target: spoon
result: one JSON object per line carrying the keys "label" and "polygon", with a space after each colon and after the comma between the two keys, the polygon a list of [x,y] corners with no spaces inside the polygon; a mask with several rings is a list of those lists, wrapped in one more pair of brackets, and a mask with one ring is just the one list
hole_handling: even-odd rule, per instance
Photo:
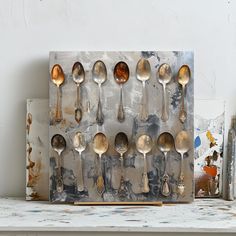
{"label": "spoon", "polygon": [[126,191],[124,181],[125,177],[124,168],[124,161],[123,157],[124,153],[126,153],[128,149],[128,138],[126,134],[122,132],[121,132],[117,134],[115,138],[115,150],[120,154],[121,166],[121,175],[120,186],[118,192],[120,198],[123,199],[126,197]]}
{"label": "spoon", "polygon": [[81,63],[80,62],[76,62],[73,66],[72,70],[72,74],[73,80],[75,83],[77,87],[77,96],[76,103],[75,116],[75,120],[78,122],[76,123],[80,123],[80,122],[82,118],[82,106],[80,100],[80,84],[84,81],[85,77],[85,72],[83,67]]}
{"label": "spoon", "polygon": [[182,65],[179,70],[178,72],[178,76],[177,78],[178,82],[182,87],[182,91],[181,106],[180,111],[179,118],[182,123],[184,123],[187,117],[187,114],[185,110],[184,100],[185,94],[185,88],[189,81],[191,76],[190,68],[186,65]]}
{"label": "spoon", "polygon": [[139,152],[143,154],[144,162],[144,171],[142,177],[142,192],[146,193],[150,191],[149,187],[149,183],[147,173],[147,167],[146,154],[151,151],[153,144],[151,137],[147,135],[140,135],[136,142],[136,147]]}
{"label": "spoon", "polygon": [[119,122],[123,122],[125,119],[125,117],[123,105],[123,100],[122,96],[123,90],[123,84],[127,82],[129,78],[129,68],[127,64],[125,62],[121,61],[115,65],[114,72],[114,76],[115,80],[120,86],[120,100],[119,105],[117,118]]}
{"label": "spoon", "polygon": [[104,122],[104,116],[102,111],[101,96],[101,86],[107,79],[107,70],[105,65],[102,61],[98,60],[98,62],[97,60],[93,66],[92,73],[92,77],[94,81],[98,84],[99,88],[99,93],[98,106],[97,110],[96,119],[98,125],[102,125]]}
{"label": "spoon", "polygon": [[172,73],[170,65],[169,65],[165,63],[161,65],[160,66],[157,72],[158,80],[161,85],[162,83],[163,91],[163,95],[162,110],[162,114],[161,118],[164,122],[168,120],[169,116],[167,109],[166,92],[166,85],[170,82],[172,77]]}
{"label": "spoon", "polygon": [[60,85],[62,85],[64,83],[65,77],[62,67],[58,64],[56,64],[52,67],[51,74],[51,79],[53,83],[57,86],[57,100],[56,107],[55,120],[56,122],[60,122],[62,119],[61,102],[60,100],[61,96]]}
{"label": "spoon", "polygon": [[61,170],[62,165],[61,161],[62,163],[61,153],[65,150],[66,146],[66,142],[63,136],[59,134],[56,134],[52,137],[51,141],[51,145],[54,151],[57,152],[58,155],[57,160],[57,185],[56,187],[58,192],[63,192],[63,178]]}
{"label": "spoon", "polygon": [[98,154],[99,158],[99,169],[97,181],[96,186],[97,184],[97,190],[99,194],[101,194],[105,191],[105,187],[104,182],[102,171],[102,154],[104,154],[108,149],[108,140],[106,136],[102,133],[98,133],[94,136],[93,141],[93,149],[96,154]]}
{"label": "spoon", "polygon": [[163,196],[169,196],[171,191],[170,192],[169,180],[169,176],[166,169],[167,163],[167,153],[171,151],[173,149],[174,145],[174,140],[173,136],[169,133],[167,132],[165,132],[159,135],[157,142],[157,146],[160,151],[163,152],[164,156],[164,173],[162,179],[162,183],[161,192]]}
{"label": "spoon", "polygon": [[178,133],[175,139],[175,147],[177,152],[180,153],[181,157],[180,169],[179,182],[177,187],[178,191],[178,192],[181,196],[184,192],[185,187],[184,182],[183,162],[183,160],[184,154],[188,152],[191,146],[191,140],[189,135],[186,131],[182,131]]}
{"label": "spoon", "polygon": [[150,79],[151,75],[151,69],[149,61],[143,58],[139,60],[136,67],[136,76],[138,80],[142,82],[143,87],[142,91],[141,108],[141,112],[140,117],[142,121],[146,121],[148,117],[148,112],[147,99],[146,82],[146,81]]}
{"label": "spoon", "polygon": [[73,140],[73,144],[74,148],[79,154],[79,162],[77,176],[77,189],[79,192],[84,191],[83,171],[82,164],[82,153],[86,148],[86,143],[84,135],[80,132],[77,132],[74,137]]}

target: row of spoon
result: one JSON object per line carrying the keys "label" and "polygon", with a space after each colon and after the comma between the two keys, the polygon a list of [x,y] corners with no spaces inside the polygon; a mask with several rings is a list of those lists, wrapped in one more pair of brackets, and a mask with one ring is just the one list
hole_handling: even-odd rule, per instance
{"label": "row of spoon", "polygon": [[[147,94],[146,87],[146,81],[151,78],[151,67],[149,62],[147,59],[141,58],[138,62],[136,68],[136,76],[138,80],[142,82],[142,93],[140,117],[141,121],[146,121],[148,117]],[[120,94],[117,118],[119,122],[123,122],[125,119],[125,114],[123,104],[123,85],[128,81],[130,73],[128,65],[124,61],[120,61],[115,65],[113,73],[115,80],[120,87]],[[103,61],[99,60],[94,63],[92,70],[92,77],[94,81],[98,84],[99,90],[97,111],[96,116],[96,120],[98,125],[102,125],[104,122],[104,115],[102,110],[101,95],[101,87],[103,83],[107,80],[107,70],[105,65]],[[169,119],[169,112],[167,108],[166,88],[167,84],[171,81],[173,76],[171,68],[169,64],[165,63],[159,66],[157,73],[157,78],[159,82],[163,88],[162,111],[161,119],[165,122]],[[75,113],[75,119],[79,124],[83,115],[81,102],[80,101],[80,85],[84,82],[85,78],[85,72],[83,66],[80,62],[75,62],[72,68],[72,74],[73,80],[77,87],[77,95]],[[53,83],[57,86],[57,100],[55,116],[55,120],[59,123],[62,119],[62,115],[60,97],[60,86],[64,83],[65,77],[62,67],[58,64],[56,64],[52,67],[51,74],[51,79]],[[187,65],[182,65],[178,72],[177,79],[178,83],[182,86],[182,98],[180,111],[179,118],[183,124],[187,117],[184,100],[185,94],[185,88],[189,81],[191,76],[190,69]]]}
{"label": "row of spoon", "polygon": [[[167,154],[175,148],[178,153],[180,153],[181,158],[179,179],[177,187],[177,191],[181,196],[183,194],[185,189],[184,180],[184,175],[183,160],[184,154],[188,152],[191,146],[191,139],[189,135],[186,131],[182,131],[177,134],[175,140],[169,132],[165,132],[159,135],[157,142],[157,147],[164,155],[164,173],[162,177],[162,181],[161,192],[163,196],[169,196],[171,192],[169,181],[169,177],[166,166],[167,164]],[[98,193],[102,195],[105,189],[102,167],[102,155],[107,152],[109,145],[107,137],[103,133],[99,132],[93,137],[93,149],[96,154],[98,154],[97,178],[96,183]],[[146,155],[153,149],[153,140],[149,135],[143,134],[136,139],[136,149],[143,155],[144,165],[142,177],[142,192],[147,194],[150,190],[149,185]],[[115,150],[120,154],[121,168],[121,172],[120,185],[118,191],[119,197],[124,199],[126,197],[127,191],[125,184],[124,159],[124,154],[128,151],[129,145],[129,141],[127,135],[121,132],[116,135],[114,143]],[[66,142],[63,136],[58,133],[51,138],[51,145],[54,151],[56,151],[58,155],[57,162],[57,192],[63,192],[63,179],[61,171],[61,155],[66,147]],[[82,153],[86,148],[87,144],[86,143],[85,137],[81,132],[77,132],[73,139],[73,147],[79,154],[79,165],[77,171],[77,189],[79,192],[84,191],[84,187],[82,163]]]}

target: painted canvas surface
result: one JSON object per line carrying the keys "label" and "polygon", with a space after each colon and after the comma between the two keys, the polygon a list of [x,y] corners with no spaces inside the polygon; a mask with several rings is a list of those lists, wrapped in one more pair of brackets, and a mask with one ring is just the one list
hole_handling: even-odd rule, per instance
{"label": "painted canvas surface", "polygon": [[194,160],[195,168],[194,172],[195,174],[195,193],[196,197],[219,197],[221,193],[222,183],[222,166],[223,158],[224,124],[225,105],[224,101],[218,100],[203,100],[195,99],[195,113],[194,117],[195,135],[195,162]]}
{"label": "painted canvas surface", "polygon": [[[193,136],[193,107],[194,85],[193,52],[162,52],[150,51],[148,52],[51,52],[49,70],[50,74],[54,65],[59,64],[64,71],[65,79],[64,83],[60,85],[62,116],[62,122],[56,122],[55,118],[57,103],[57,86],[49,77],[49,95],[50,123],[49,127],[50,185],[50,201],[55,202],[118,202],[122,201],[131,202],[149,201],[190,202],[194,199],[193,178],[193,163],[194,159]],[[158,136],[163,132],[170,132],[174,137],[182,130],[186,130],[191,137],[191,147],[184,157],[185,191],[182,196],[177,193],[176,187],[179,180],[180,168],[180,155],[173,149],[168,155],[167,169],[170,179],[171,194],[167,197],[162,195],[160,190],[164,171],[164,156],[158,149],[156,144]],[[151,70],[151,78],[147,82],[148,105],[149,115],[146,122],[141,121],[139,116],[142,93],[142,84],[136,77],[136,65],[140,58],[145,58],[150,62]],[[96,185],[98,178],[98,156],[94,153],[92,143],[94,135],[99,132],[103,132],[109,140],[109,149],[102,157],[101,162],[105,184],[105,191],[101,195],[97,190]],[[128,82],[123,85],[123,99],[126,118],[124,122],[117,121],[117,114],[120,88],[113,76],[114,67],[118,61],[125,61],[129,67],[130,74]],[[136,149],[135,142],[138,136],[144,133],[150,135],[154,143],[152,150],[147,155],[147,165],[150,192],[142,193],[142,177],[144,165],[142,155]],[[101,100],[104,116],[104,123],[100,127],[96,122],[99,86],[92,80],[92,67],[97,60],[102,60],[107,67],[107,80],[101,87]],[[157,81],[157,70],[162,63],[168,63],[172,71],[172,79],[167,88],[169,119],[166,123],[161,120],[163,86]],[[118,153],[114,150],[114,138],[119,131],[127,134],[129,141],[129,147],[124,156],[125,186],[126,191],[125,196],[121,199],[118,193],[121,179],[121,164]],[[183,64],[187,64],[191,71],[191,78],[186,87],[185,105],[187,110],[187,120],[182,124],[179,119],[182,90],[176,79],[178,71]],[[75,62],[79,62],[83,65],[85,73],[85,80],[80,86],[80,94],[83,116],[79,124],[75,119],[76,97],[76,85],[72,77],[72,68]],[[78,152],[74,149],[73,138],[78,131],[85,135],[86,148],[82,153],[82,161],[80,161]],[[60,156],[51,145],[51,141],[55,134],[61,134],[67,143]],[[82,175],[85,187],[82,192],[77,189],[77,182],[79,165],[82,165]],[[58,191],[57,184],[63,182],[62,190]],[[62,179],[58,178],[60,172]],[[57,167],[61,162],[61,168]]]}
{"label": "painted canvas surface", "polygon": [[28,99],[27,102],[26,127],[26,200],[48,200],[49,194],[49,187],[48,173],[49,168],[48,147],[49,143],[48,132],[48,124],[49,116],[48,99]]}

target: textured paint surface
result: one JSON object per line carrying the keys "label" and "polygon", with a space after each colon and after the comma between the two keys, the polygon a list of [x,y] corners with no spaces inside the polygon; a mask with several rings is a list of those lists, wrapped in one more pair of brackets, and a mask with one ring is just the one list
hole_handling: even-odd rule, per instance
{"label": "textured paint surface", "polygon": [[224,123],[225,119],[224,112],[224,102],[217,100],[199,100],[195,99],[195,106],[196,106],[194,118],[195,132],[195,170],[194,172],[195,176],[195,195],[198,197],[214,197],[219,196],[222,192],[222,171],[223,151],[224,129]]}
{"label": "textured paint surface", "polygon": [[236,233],[236,223],[235,219],[236,213],[236,202],[229,202],[219,199],[197,199],[191,204],[165,205],[161,207],[147,206],[89,206],[51,205],[41,202],[28,202],[18,199],[12,199],[0,198],[0,231],[31,231],[36,232],[45,231],[43,232],[53,231],[57,232],[68,231],[80,232],[85,231],[104,232],[108,231],[113,232],[186,232],[229,232]]}
{"label": "textured paint surface", "polygon": [[49,192],[48,187],[49,183],[48,178],[49,163],[48,152],[48,105],[48,99],[28,99],[27,102],[26,127],[26,200],[48,200]]}
{"label": "textured paint surface", "polygon": [[[167,170],[170,176],[171,195],[165,198],[160,194],[161,178],[164,170],[163,155],[157,150],[156,141],[159,134],[165,131],[169,131],[175,137],[178,132],[185,128],[193,136],[193,52],[149,52],[51,52],[50,57],[50,71],[54,64],[61,64],[65,74],[65,82],[61,85],[63,121],[57,125],[54,120],[56,101],[56,87],[49,78],[50,98],[50,138],[57,133],[62,134],[67,141],[67,149],[62,153],[64,192],[59,194],[55,189],[57,178],[55,169],[57,154],[50,147],[50,197],[52,202],[95,201],[120,201],[117,195],[120,181],[120,165],[119,156],[114,150],[114,137],[119,132],[126,132],[130,141],[130,147],[124,158],[127,193],[126,201],[183,201],[193,201],[193,148],[185,155],[184,164],[186,190],[184,196],[179,196],[176,191],[176,185],[179,177],[180,157],[175,151],[171,152],[168,158]],[[97,178],[97,157],[92,148],[91,142],[94,135],[99,131],[104,132],[109,140],[109,150],[102,158],[106,190],[102,198],[97,192],[95,183]],[[147,122],[141,122],[139,116],[142,85],[135,75],[136,64],[141,57],[148,59],[152,70],[151,79],[147,82],[149,114]],[[147,133],[152,137],[155,144],[151,152],[147,155],[150,192],[144,195],[141,191],[141,179],[143,171],[143,156],[137,152],[135,146],[135,140],[141,133]],[[97,126],[96,121],[96,115],[98,96],[98,87],[92,79],[91,69],[96,60],[102,60],[107,67],[108,79],[102,86],[102,98],[103,110],[105,117],[103,126]],[[113,77],[113,70],[116,63],[122,60],[128,64],[130,71],[130,79],[123,87],[123,96],[126,119],[124,123],[119,123],[116,118],[119,98],[119,88]],[[168,100],[170,115],[168,122],[164,123],[160,120],[161,115],[162,87],[157,81],[156,74],[158,67],[163,63],[169,63],[173,73],[173,80],[167,87]],[[183,126],[178,119],[181,90],[176,80],[178,70],[182,64],[189,64],[192,74],[190,82],[187,86],[186,103],[188,118]],[[85,71],[85,80],[81,86],[81,92],[83,111],[83,118],[79,126],[75,121],[74,116],[76,93],[76,87],[71,75],[72,66],[77,60],[83,64]],[[87,144],[86,150],[82,153],[83,169],[83,174],[85,185],[85,191],[77,192],[75,183],[77,171],[78,154],[74,151],[72,143],[73,137],[76,131],[82,132],[85,136]]]}

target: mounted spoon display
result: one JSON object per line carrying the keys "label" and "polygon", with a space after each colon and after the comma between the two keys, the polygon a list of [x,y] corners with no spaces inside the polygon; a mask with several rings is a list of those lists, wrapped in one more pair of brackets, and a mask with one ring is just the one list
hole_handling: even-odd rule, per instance
{"label": "mounted spoon display", "polygon": [[146,85],[146,81],[150,79],[151,75],[151,67],[149,61],[143,58],[139,60],[136,67],[136,76],[138,80],[142,82],[142,92],[141,105],[140,118],[142,121],[146,121],[148,117],[148,111],[147,96]]}
{"label": "mounted spoon display", "polygon": [[184,164],[183,162],[184,154],[188,152],[191,146],[191,139],[189,135],[186,131],[180,131],[177,135],[175,139],[175,148],[178,153],[180,153],[181,157],[180,167],[180,171],[179,180],[177,188],[179,194],[181,195],[183,194],[185,189],[184,180]]}
{"label": "mounted spoon display", "polygon": [[144,164],[144,169],[142,177],[142,192],[144,193],[148,193],[150,191],[149,186],[149,182],[147,174],[147,165],[146,154],[150,152],[152,148],[153,144],[151,137],[147,135],[142,135],[140,136],[139,136],[136,142],[136,147],[139,152],[143,154]]}
{"label": "mounted spoon display", "polygon": [[74,148],[79,154],[78,166],[77,173],[77,189],[79,192],[84,191],[83,171],[82,165],[83,167],[82,158],[82,153],[86,148],[86,143],[84,135],[80,132],[77,132],[74,137],[73,140],[73,144]]}
{"label": "mounted spoon display", "polygon": [[120,200],[125,198],[127,193],[126,194],[125,182],[124,184],[125,179],[124,164],[124,153],[126,153],[128,149],[128,138],[126,134],[122,132],[121,132],[117,134],[115,138],[115,150],[120,154],[121,166],[121,175],[120,186],[118,192]]}
{"label": "mounted spoon display", "polygon": [[162,114],[161,118],[164,122],[168,120],[169,118],[169,109],[167,109],[167,104],[166,89],[166,85],[170,82],[172,77],[172,73],[170,65],[169,65],[165,63],[161,65],[160,66],[157,72],[157,75],[159,83],[162,85],[163,89],[163,93],[162,108]]}
{"label": "mounted spoon display", "polygon": [[51,74],[51,79],[53,83],[57,86],[57,100],[56,104],[55,121],[57,122],[61,122],[62,118],[61,101],[61,95],[60,86],[64,83],[65,77],[62,67],[58,64],[56,64],[52,67]]}
{"label": "mounted spoon display", "polygon": [[115,65],[114,72],[114,76],[115,80],[120,87],[120,100],[118,109],[118,113],[117,118],[119,122],[123,122],[125,119],[125,115],[123,105],[123,94],[122,96],[123,90],[123,84],[127,82],[129,78],[129,68],[127,64],[125,62],[121,61]]}
{"label": "mounted spoon display", "polygon": [[80,122],[82,118],[82,105],[80,99],[80,86],[83,82],[85,78],[85,72],[83,67],[81,63],[80,62],[76,62],[73,66],[72,70],[72,74],[73,80],[75,83],[77,87],[77,96],[76,103],[75,116],[75,120],[78,122],[76,123],[80,123]]}
{"label": "mounted spoon display", "polygon": [[98,60],[98,62],[97,60],[93,66],[92,73],[92,77],[95,83],[97,83],[99,87],[99,91],[98,106],[96,116],[96,120],[97,124],[101,126],[104,122],[104,115],[102,111],[101,96],[101,86],[107,79],[107,70],[105,65],[102,61]]}
{"label": "mounted spoon display", "polygon": [[55,134],[52,138],[51,141],[51,145],[53,149],[58,155],[56,159],[57,167],[56,165],[57,171],[57,179],[56,188],[58,192],[63,192],[63,178],[61,170],[62,166],[62,159],[61,155],[64,150],[65,150],[66,146],[66,142],[63,136],[59,134]]}
{"label": "mounted spoon display", "polygon": [[191,75],[190,68],[186,65],[181,66],[181,67],[178,72],[178,76],[177,78],[178,82],[182,87],[182,91],[181,106],[179,116],[180,121],[183,123],[184,123],[187,117],[187,112],[186,112],[184,99],[185,95],[185,90],[186,86],[189,82]]}
{"label": "mounted spoon display", "polygon": [[98,176],[96,184],[97,185],[97,189],[98,193],[102,195],[105,190],[105,186],[103,177],[102,164],[102,155],[108,150],[108,146],[109,146],[107,137],[102,133],[100,132],[95,135],[93,139],[93,149],[96,154],[98,154],[99,158],[98,169]]}
{"label": "mounted spoon display", "polygon": [[160,151],[164,154],[164,173],[162,177],[162,181],[161,192],[163,196],[169,196],[171,192],[171,190],[169,184],[169,176],[166,169],[168,158],[167,160],[167,155],[174,147],[174,140],[173,136],[169,133],[167,132],[163,132],[165,133],[160,134],[157,141],[157,146]]}

